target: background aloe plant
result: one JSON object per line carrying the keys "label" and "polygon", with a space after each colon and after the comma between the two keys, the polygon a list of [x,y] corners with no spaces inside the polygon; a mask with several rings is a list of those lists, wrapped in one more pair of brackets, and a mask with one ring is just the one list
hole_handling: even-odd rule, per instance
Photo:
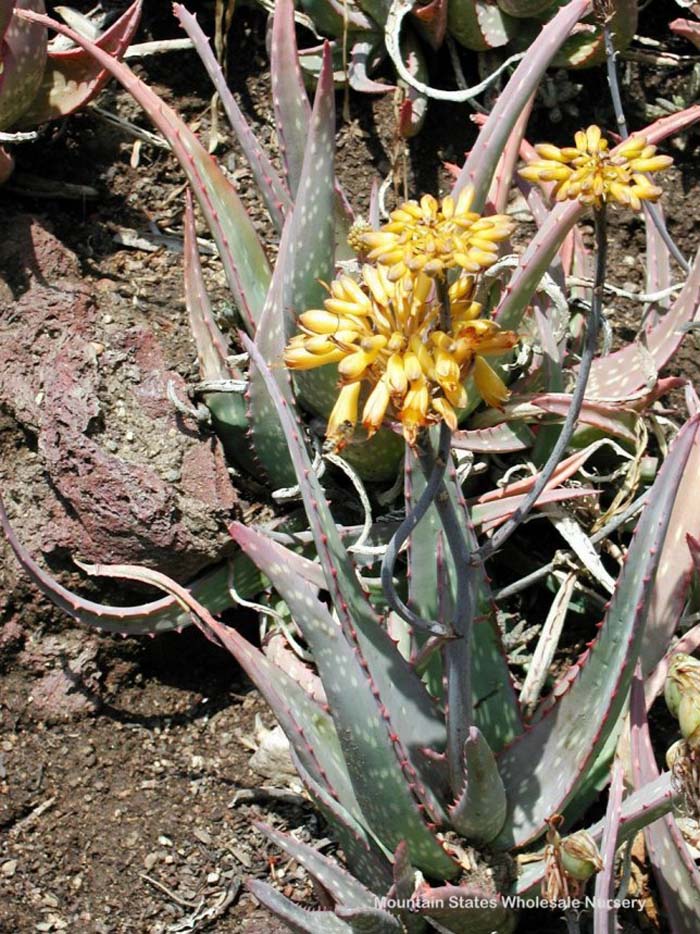
{"label": "background aloe plant", "polygon": [[[186,291],[202,369],[202,392],[231,457],[266,468],[273,486],[299,484],[311,532],[297,536],[235,526],[231,531],[242,552],[234,574],[239,594],[255,592],[269,581],[283,600],[313,655],[329,706],[324,708],[285,672],[212,615],[234,600],[226,587],[227,569],[217,570],[188,591],[145,569],[91,567],[93,572],[135,577],[165,588],[170,596],[146,607],[123,610],[86,602],[59,586],[22,550],[1,510],[0,517],[21,562],[54,601],[78,618],[105,627],[158,630],[194,621],[232,651],[272,706],[291,743],[292,755],[312,797],[337,834],[351,873],[284,835],[272,834],[330,893],[333,910],[308,915],[259,882],[254,893],[298,931],[423,930],[433,921],[452,931],[510,930],[515,922],[503,895],[532,891],[546,871],[538,847],[550,819],[561,810],[573,822],[607,779],[636,663],[654,682],[684,609],[693,566],[685,534],[698,535],[691,509],[698,458],[698,397],[687,394],[693,416],[678,435],[650,492],[644,511],[596,641],[547,697],[515,695],[493,596],[483,565],[458,559],[476,552],[476,530],[490,531],[518,508],[537,481],[534,477],[486,493],[468,508],[451,454],[439,496],[411,535],[405,596],[423,617],[463,627],[444,644],[413,630],[395,613],[387,613],[381,589],[361,582],[346,548],[349,531],[336,525],[305,446],[312,415],[327,416],[336,390],[333,366],[293,386],[279,361],[300,312],[321,302],[318,278],[332,279],[338,263],[353,259],[345,243],[351,213],[334,176],[334,107],[330,50],[325,48],[313,110],[309,106],[298,66],[289,2],[277,6],[272,38],[272,79],[286,175],[279,176],[245,124],[193,19],[179,4],[175,9],[210,70],[249,159],[281,243],[274,271],[231,183],[181,120],[125,67],[85,39],[59,26],[126,86],[170,141],[215,238],[239,312],[250,366],[230,361],[227,340],[217,327],[203,287],[189,207],[186,218]],[[544,418],[560,419],[572,399],[566,383],[576,379],[577,332],[569,323],[567,276],[589,262],[576,226],[586,208],[577,202],[550,208],[546,193],[526,191],[539,228],[524,253],[491,269],[490,307],[497,321],[522,333],[534,352],[503,411],[480,411],[448,440],[455,451],[511,454],[531,449],[535,466],[546,462],[554,424],[532,433]],[[675,302],[649,317],[642,339],[594,360],[578,425],[598,432],[593,442],[582,433],[550,477],[540,503],[597,492],[562,487],[610,437],[633,451],[632,463],[640,466],[644,411],[670,384],[657,376],[698,314],[700,263],[696,260]],[[573,0],[545,27],[486,121],[454,188],[472,185],[478,211],[503,210],[518,152],[532,159],[521,117],[547,66],[590,4]],[[645,770],[634,793],[610,807],[617,831],[605,835],[608,854],[649,821],[670,811],[673,795],[669,777]],[[404,444],[386,428],[371,445],[359,442],[345,452],[358,471],[373,480],[393,478]],[[669,275],[668,249],[650,223],[648,288],[656,292]],[[412,512],[425,484],[424,464],[406,452],[406,512]],[[654,144],[698,119],[699,108],[691,108],[643,131]],[[594,549],[569,532],[574,549],[605,587],[606,571]],[[376,899],[386,895],[418,905],[416,914],[382,908]],[[483,896],[489,906],[449,910],[449,897]],[[616,528],[627,514],[620,499],[606,515]],[[532,848],[539,858],[511,863],[512,857]],[[319,598],[319,590],[330,594],[332,608]],[[691,931],[692,911],[682,921]],[[600,841],[603,827],[590,831]]]}
{"label": "background aloe plant", "polygon": [[[339,83],[345,79],[354,90],[369,93],[380,93],[394,90],[394,86],[373,80],[370,75],[388,55],[395,67],[402,100],[398,129],[402,135],[413,136],[422,128],[429,98],[458,101],[474,100],[498,77],[503,67],[517,60],[533,42],[543,24],[553,17],[564,4],[561,0],[439,0],[417,5],[401,0],[354,0],[345,4],[333,0],[302,0],[297,20],[318,37],[325,36],[332,38],[334,72]],[[492,53],[482,69],[490,75],[475,86],[447,92],[431,86],[424,45],[446,54],[446,41],[473,52]],[[606,58],[599,11],[588,16],[559,49],[553,61],[558,67],[579,68],[600,64]],[[621,0],[611,5],[611,28],[617,50],[626,48],[636,31],[638,16],[638,0]],[[300,58],[305,74],[314,79],[318,77],[321,59],[318,45],[301,50]],[[266,0],[258,0],[264,8],[273,10],[276,5]]]}
{"label": "background aloe plant", "polygon": [[[99,67],[93,56],[76,46],[72,48],[55,48],[49,44],[46,27],[13,16],[14,10],[26,10],[43,13],[45,9],[44,0],[0,0],[0,13],[0,131],[24,130],[67,115],[82,107],[99,92],[109,77],[108,71]],[[95,41],[102,50],[118,58],[125,52],[138,26],[142,0],[137,0]],[[0,146],[0,182],[5,181],[12,171],[13,160],[6,150]]]}

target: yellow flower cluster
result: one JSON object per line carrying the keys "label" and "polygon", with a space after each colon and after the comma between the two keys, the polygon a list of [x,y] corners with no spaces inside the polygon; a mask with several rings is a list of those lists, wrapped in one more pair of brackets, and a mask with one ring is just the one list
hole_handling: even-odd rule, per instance
{"label": "yellow flower cluster", "polygon": [[[501,330],[495,322],[480,317],[482,306],[473,300],[475,277],[462,273],[449,287],[449,314],[444,321],[437,278],[444,270],[457,266],[472,251],[484,260],[478,268],[492,264],[497,253],[485,244],[497,242],[476,233],[495,230],[502,240],[511,228],[510,221],[502,217],[483,219],[493,222],[486,228],[476,214],[460,215],[451,199],[445,199],[438,211],[434,199],[423,199],[424,210],[410,201],[393,214],[391,223],[381,233],[360,233],[363,239],[372,241],[372,255],[378,264],[363,264],[359,280],[344,274],[332,283],[323,309],[308,310],[299,316],[300,333],[293,337],[283,355],[288,368],[303,370],[334,363],[339,367],[340,393],[329,420],[327,436],[340,447],[352,432],[359,418],[363,383],[369,384],[370,392],[362,402],[362,423],[370,437],[389,414],[401,422],[405,439],[413,446],[419,429],[443,420],[454,430],[457,426],[457,411],[468,403],[464,382],[471,372],[479,392],[489,405],[501,405],[509,395],[505,385],[483,357],[512,348],[518,340],[514,333]],[[479,229],[470,240],[468,220]],[[406,230],[402,230],[396,216],[405,218]],[[443,236],[447,216],[451,219],[449,232]],[[439,218],[433,227],[421,220]]]}
{"label": "yellow flower cluster", "polygon": [[604,202],[613,201],[639,211],[642,201],[657,201],[662,190],[651,182],[646,173],[664,170],[672,164],[672,157],[656,154],[656,146],[648,145],[644,136],[632,136],[610,151],[599,127],[592,125],[586,130],[575,133],[575,146],[561,149],[550,144],[539,144],[534,148],[541,158],[528,164],[518,173],[527,180],[539,184],[554,182],[553,194],[557,201],[578,200],[599,209]]}
{"label": "yellow flower cluster", "polygon": [[367,259],[389,267],[389,279],[395,281],[422,272],[430,276],[440,275],[448,268],[460,267],[469,273],[474,274],[492,265],[498,257],[498,244],[508,238],[513,228],[511,220],[502,214],[484,217],[470,210],[473,202],[473,188],[467,187],[461,192],[456,201],[449,195],[439,203],[432,195],[424,195],[419,202],[409,201],[390,214],[390,222],[379,231],[368,231],[361,238],[369,251]]}

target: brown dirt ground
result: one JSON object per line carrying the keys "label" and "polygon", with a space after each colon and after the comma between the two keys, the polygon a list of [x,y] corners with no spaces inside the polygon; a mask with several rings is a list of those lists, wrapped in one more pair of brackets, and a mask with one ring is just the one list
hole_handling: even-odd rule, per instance
{"label": "brown dirt ground", "polygon": [[[26,583],[3,541],[0,574],[0,930],[155,933],[201,929],[207,920],[215,932],[279,932],[284,927],[259,910],[242,885],[246,877],[275,878],[291,897],[313,904],[311,888],[298,868],[273,853],[250,821],[259,818],[318,842],[326,831],[301,798],[257,791],[255,800],[240,799],[240,790],[260,787],[241,737],[251,737],[257,714],[270,726],[273,719],[230,659],[193,631],[150,639],[121,639],[87,631],[63,618]],[[183,393],[197,366],[185,319],[179,254],[161,248],[151,253],[120,247],[112,237],[125,226],[147,235],[149,220],[180,232],[182,177],[172,157],[143,145],[136,167],[133,141],[89,111],[43,131],[41,144],[20,149],[20,170],[98,187],[97,201],[40,200],[10,188],[0,192],[9,237],[0,251],[3,367],[0,443],[2,482],[21,539],[54,570],[76,585],[69,557],[73,551],[105,560],[145,560],[180,577],[190,575],[226,548],[225,521],[255,505],[255,489],[230,490],[217,442],[192,422],[178,421],[163,400],[164,381],[169,375]],[[350,122],[339,122],[338,172],[357,209],[366,211],[370,178],[387,174],[393,146],[391,100],[350,97]],[[244,10],[235,18],[230,59],[232,85],[261,139],[275,150],[262,17]],[[459,161],[474,132],[462,109],[433,105],[423,134],[410,144],[412,191],[434,190],[442,179],[441,160]],[[84,460],[61,459],[62,437],[51,437],[35,393],[62,364],[84,390],[79,414],[92,447]],[[209,120],[207,84],[193,55],[147,61],[137,67],[192,122],[206,128]],[[697,250],[700,224],[692,139],[672,175],[668,201],[671,230],[689,256]],[[621,215],[612,225],[611,280],[640,285],[643,229],[636,219]],[[268,228],[254,197],[251,176],[235,148],[226,143],[219,150],[262,232]],[[114,536],[122,496],[132,504],[140,484],[151,484],[140,533],[124,527]],[[593,117],[612,126],[599,72],[581,79],[600,85],[599,112],[589,97],[578,101],[581,124]],[[112,87],[101,97],[100,106],[147,126],[129,97]],[[143,36],[177,35],[164,10],[147,5]],[[114,478],[117,459],[122,482],[106,515],[94,511],[102,478]],[[215,262],[205,258],[205,273],[216,306],[226,304],[224,281]],[[618,303],[620,337],[629,337],[639,311]],[[686,374],[698,347],[689,340],[671,370]],[[561,930],[558,920],[533,916],[523,930]],[[136,596],[91,584],[83,591],[120,600]],[[255,625],[249,618],[229,618],[255,639]],[[60,409],[67,385],[57,381],[54,403]],[[533,137],[549,125],[547,114],[539,113]],[[188,489],[186,465],[194,462],[193,483]],[[650,75],[634,71],[641,86]]]}

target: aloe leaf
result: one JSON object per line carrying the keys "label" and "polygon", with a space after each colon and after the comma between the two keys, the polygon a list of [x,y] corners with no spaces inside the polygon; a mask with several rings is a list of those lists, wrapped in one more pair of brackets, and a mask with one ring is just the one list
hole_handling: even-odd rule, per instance
{"label": "aloe leaf", "polygon": [[680,18],[668,23],[669,30],[691,42],[696,48],[700,48],[700,22]]}
{"label": "aloe leaf", "polygon": [[[201,376],[202,380],[222,381],[242,378],[241,374],[231,369],[227,362],[228,350],[227,342],[215,321],[204,282],[197,244],[191,193],[187,191],[184,224],[184,276],[185,300],[192,334],[196,344]],[[252,473],[252,461],[247,437],[248,425],[245,399],[241,393],[229,392],[205,392],[202,397],[211,414],[214,427],[228,457],[240,466]]]}
{"label": "aloe leaf", "polygon": [[448,31],[460,44],[473,51],[484,51],[488,49],[500,47],[508,43],[515,25],[498,7],[486,0],[451,0],[448,4]]}
{"label": "aloe leaf", "polygon": [[377,24],[361,10],[353,0],[301,0],[301,6],[312,21],[316,30],[324,34],[340,39],[348,33],[353,34],[373,33],[377,31]]}
{"label": "aloe leaf", "polygon": [[[652,220],[648,211],[644,211],[645,225],[646,253],[645,261],[646,273],[645,290],[649,293],[661,292],[668,289],[672,281],[671,275],[670,252],[661,234]],[[667,310],[670,305],[670,295],[655,303],[656,308]],[[664,213],[661,205],[656,206],[663,224],[664,222]],[[658,319],[658,315],[652,318],[655,323]]]}
{"label": "aloe leaf", "polygon": [[[190,614],[180,606],[172,596],[138,606],[124,607],[111,606],[86,599],[64,587],[40,567],[17,538],[0,497],[0,524],[18,562],[39,590],[58,607],[80,622],[103,631],[134,635],[153,634],[182,629],[191,623]],[[226,583],[231,573],[241,596],[252,597],[265,587],[265,582],[256,566],[246,557],[239,553],[231,559],[231,565],[224,565],[207,572],[189,585],[193,595],[214,614],[234,604]]]}
{"label": "aloe leaf", "polygon": [[[311,111],[299,63],[299,53],[295,39],[294,6],[292,0],[277,0],[274,12],[271,46],[271,74],[272,94],[281,153],[289,186],[293,199],[297,198],[307,146]],[[355,256],[345,242],[353,214],[352,210],[340,186],[334,181],[336,195],[334,209],[337,259],[350,259]],[[344,0],[339,15],[347,14],[348,26],[353,22],[354,13],[349,3]],[[368,35],[376,35],[376,28],[360,13],[368,28]],[[326,30],[312,14],[313,22],[323,31],[333,34],[332,30]],[[333,85],[332,55],[331,57],[331,98]],[[321,0],[322,5],[328,0]],[[346,34],[341,28],[341,35]]]}
{"label": "aloe leaf", "polygon": [[[575,32],[563,46],[552,62],[553,66],[561,68],[586,68],[605,62],[605,47],[602,29],[597,24],[594,29],[589,26],[592,16],[580,31]],[[616,0],[612,10],[612,15],[609,25],[616,51],[625,50],[636,32],[639,6],[638,0]]]}
{"label": "aloe leaf", "polygon": [[391,3],[391,0],[359,0],[358,6],[379,26],[383,26],[385,24]]}
{"label": "aloe leaf", "polygon": [[[398,133],[405,139],[411,138],[417,135],[423,127],[427,115],[428,103],[428,98],[425,93],[414,86],[399,78],[398,84],[403,90],[404,94],[399,113],[398,122]],[[414,32],[409,29],[403,32],[400,39],[400,51],[405,68],[411,77],[424,84],[428,81],[429,75],[426,61],[422,46]]]}
{"label": "aloe leaf", "polygon": [[497,836],[504,824],[507,809],[504,786],[501,780],[493,753],[482,733],[475,727],[471,727],[464,749],[464,772],[466,776],[465,786],[462,793],[448,811],[452,826],[459,834],[475,844],[487,844]]}
{"label": "aloe leaf", "polygon": [[[406,842],[402,841],[394,851],[392,872],[393,876],[393,884],[389,896],[402,901],[407,905],[411,904],[416,884],[416,872],[410,861],[410,855]],[[398,910],[397,913],[403,923],[406,934],[426,934],[427,922],[422,918],[418,917],[410,910]]]}
{"label": "aloe leaf", "polygon": [[[257,349],[265,360],[280,364],[274,371],[278,387],[288,405],[293,405],[294,396],[288,373],[282,364],[282,355],[288,337],[294,332],[297,315],[308,308],[321,307],[326,294],[318,280],[333,278],[333,220],[334,102],[331,80],[329,52],[327,46],[324,51],[324,63],[309,124],[307,144],[295,205],[285,224],[274,274],[256,338]],[[296,480],[280,423],[257,368],[251,366],[249,400],[251,430],[254,447],[264,469],[277,486],[292,486]],[[321,397],[326,407],[323,414],[330,413],[329,400],[337,379],[336,367],[324,367],[317,371],[301,375],[297,382],[304,398]]]}
{"label": "aloe leaf", "polygon": [[566,689],[549,709],[545,715],[500,754],[499,766],[509,803],[509,814],[505,829],[495,842],[498,847],[520,846],[542,834],[548,817],[563,810],[576,791],[577,783],[604,744],[623,708],[640,648],[651,597],[652,587],[676,494],[698,433],[700,417],[688,421],[679,434],[659,474],[627,555],[626,561],[597,639],[565,679]]}
{"label": "aloe leaf", "polygon": [[28,110],[42,82],[47,55],[47,31],[40,25],[24,21],[13,15],[13,9],[29,9],[44,13],[44,0],[3,0],[0,16],[0,60],[2,67],[0,74],[0,130],[8,129]]}
{"label": "aloe leaf", "polygon": [[426,4],[417,5],[413,11],[413,19],[415,27],[420,36],[427,42],[434,51],[438,51],[442,46],[445,39],[447,28],[448,0],[429,0]]}
{"label": "aloe leaf", "polygon": [[[530,421],[540,421],[545,413],[552,414],[564,418],[569,410],[572,396],[568,393],[552,392],[530,395],[513,395],[501,410],[488,410],[473,417],[472,424],[478,428],[485,428],[513,419]],[[635,428],[638,418],[636,413],[618,403],[608,403],[585,400],[581,407],[579,422],[599,429],[609,435],[620,438],[634,445],[637,439]]]}
{"label": "aloe leaf", "polygon": [[682,289],[668,312],[656,323],[649,326],[643,334],[643,341],[630,343],[618,351],[593,361],[587,395],[594,398],[621,399],[631,396],[646,385],[671,359],[684,338],[683,325],[699,319],[700,291],[700,253],[698,253]]}
{"label": "aloe leaf", "polygon": [[283,895],[270,885],[259,880],[251,879],[246,882],[247,887],[257,900],[274,915],[285,923],[289,930],[297,934],[352,934],[352,928],[332,912],[304,909]]}
{"label": "aloe leaf", "polygon": [[311,111],[298,59],[298,51],[295,38],[294,5],[292,0],[276,0],[270,49],[272,97],[275,113],[279,144],[290,191],[295,197],[300,182]]}
{"label": "aloe leaf", "polygon": [[504,906],[499,895],[476,885],[444,885],[434,888],[424,881],[417,889],[414,896],[417,906],[416,911],[440,924],[439,930],[451,932],[455,934],[511,934],[515,927],[516,918],[509,908]]}
{"label": "aloe leaf", "polygon": [[[275,405],[285,433],[328,588],[348,645],[354,646],[363,665],[362,678],[369,677],[384,708],[383,721],[387,736],[400,732],[393,752],[410,763],[411,751],[432,743],[439,748],[444,744],[444,726],[430,698],[416,674],[405,662],[394,646],[369,603],[341,541],[321,487],[313,471],[300,437],[301,429],[292,412],[281,397],[274,377],[249,340],[244,339],[254,363],[260,370]],[[358,775],[358,795],[364,792],[369,795],[369,800],[362,799],[365,812],[375,814],[377,807],[376,788],[367,788],[366,776]],[[445,876],[450,876],[454,872],[451,862],[431,835],[427,834],[422,854],[436,847]],[[429,789],[420,787],[420,782],[417,787],[421,795],[429,795]],[[410,715],[405,706],[410,698]],[[414,762],[412,767],[419,768],[420,762]]]}
{"label": "aloe leaf", "polygon": [[[248,375],[249,384],[246,398],[248,405],[248,421],[253,448],[264,472],[275,487],[287,488],[296,484],[296,476],[292,465],[283,431],[262,377],[255,366],[251,364]],[[278,383],[280,392],[288,405],[295,406],[291,380],[287,371],[281,364],[283,350],[285,345],[283,288],[293,229],[293,213],[287,217],[281,240],[278,256],[269,290],[255,339],[259,352],[264,359],[273,362],[280,361],[274,370],[274,376]]]}
{"label": "aloe leaf", "polygon": [[[660,890],[672,934],[695,934],[700,914],[700,874],[690,854],[673,815],[669,814],[647,827],[644,832],[648,855]],[[656,780],[659,775],[651,742],[647,720],[643,685],[639,678],[633,683],[630,708],[632,767],[634,783],[637,787]]]}
{"label": "aloe leaf", "polygon": [[[537,93],[533,93],[518,117],[507,140],[506,145],[499,158],[491,183],[487,199],[487,204],[494,213],[506,213],[509,197],[513,187],[515,170],[521,146],[535,99]],[[484,123],[489,118],[484,117]]]}
{"label": "aloe leaf", "polygon": [[[327,293],[321,282],[333,279],[334,263],[334,180],[335,112],[330,48],[327,42],[324,47],[323,62],[308,130],[308,138],[294,208],[288,248],[284,258],[284,275],[282,297],[285,337],[289,338],[295,331],[298,315],[307,309],[322,308]],[[300,402],[326,418],[329,414],[337,396],[337,367],[327,366],[297,373],[294,380]]]}
{"label": "aloe leaf", "polygon": [[372,904],[375,899],[374,894],[335,861],[325,856],[318,850],[297,840],[293,836],[280,832],[261,822],[254,822],[254,826],[280,848],[306,869],[309,874],[341,905],[358,907]]}
{"label": "aloe leaf", "polygon": [[518,18],[527,18],[534,16],[543,12],[552,6],[552,0],[497,0],[498,6],[507,13],[512,16]]}
{"label": "aloe leaf", "polygon": [[331,794],[328,789],[317,782],[306,769],[292,748],[291,757],[302,781],[314,804],[331,828],[343,851],[345,859],[353,874],[368,888],[377,895],[385,893],[390,885],[392,880],[388,857],[360,820],[354,816],[335,798]]}
{"label": "aloe leaf", "polygon": [[333,722],[329,714],[306,693],[296,682],[275,666],[257,649],[245,640],[236,630],[221,623],[183,587],[164,574],[145,567],[132,565],[88,565],[77,562],[88,574],[138,581],[165,591],[175,597],[179,604],[190,611],[193,620],[206,636],[228,649],[267,701],[301,762],[318,783],[324,785],[352,814],[359,814],[360,810],[349,779]]}
{"label": "aloe leaf", "polygon": [[269,265],[260,240],[233,186],[184,121],[123,63],[80,34],[46,16],[25,12],[24,16],[69,38],[86,51],[130,93],[168,141],[187,176],[217,245],[232,294],[240,310],[245,327],[252,333],[261,314],[270,278]]}
{"label": "aloe leaf", "polygon": [[648,675],[662,659],[672,639],[683,611],[694,572],[693,558],[687,536],[700,537],[700,512],[697,508],[698,480],[700,473],[700,443],[696,442],[693,447],[671,511],[669,531],[662,548],[640,655],[643,675]]}
{"label": "aloe leaf", "polygon": [[521,113],[536,90],[552,58],[578,21],[590,11],[592,0],[570,0],[542,30],[529,49],[527,55],[519,64],[491,112],[475,143],[454,187],[455,194],[467,185],[473,186],[475,195],[472,210],[479,212],[483,209],[485,201],[498,160]]}
{"label": "aloe leaf", "polygon": [[[300,559],[253,530],[237,524],[232,529],[233,538],[270,579],[286,603],[302,632],[316,662],[345,754],[349,772],[368,824],[375,834],[393,848],[404,838],[408,841],[413,861],[418,865],[453,876],[456,868],[427,827],[419,806],[429,794],[409,762],[414,756],[405,727],[416,717],[420,719],[420,709],[412,711],[408,696],[400,690],[410,680],[398,670],[403,662],[383,628],[377,624],[370,641],[362,638],[358,620],[350,639],[315,595],[315,589],[306,583],[299,569]],[[389,660],[394,653],[393,676],[396,682],[395,700],[373,678],[377,656]],[[422,743],[430,745],[443,740],[442,722],[434,714],[421,735]],[[391,719],[394,711],[398,713],[397,720]]]}
{"label": "aloe leaf", "polygon": [[[49,46],[46,66],[42,82],[28,110],[22,114],[20,122],[22,126],[35,126],[47,121],[65,116],[84,106],[97,95],[107,82],[109,75],[107,70],[99,67],[92,55],[80,48],[56,51]],[[95,44],[117,59],[121,59],[135,33],[140,21],[142,2],[137,0],[103,33],[95,40]]]}
{"label": "aloe leaf", "polygon": [[575,201],[558,203],[548,214],[545,221],[528,244],[520,259],[519,263],[504,290],[500,301],[493,316],[504,329],[517,329],[523,314],[530,302],[531,298],[569,231],[585,215],[586,207]]}
{"label": "aloe leaf", "polygon": [[[475,526],[480,528],[482,532],[490,531],[496,528],[517,511],[518,508],[525,498],[525,494],[504,497],[501,500],[474,504],[471,509],[472,520]],[[601,492],[593,488],[562,488],[546,490],[540,495],[534,508],[538,509],[548,504],[581,498],[598,496]]]}
{"label": "aloe leaf", "polygon": [[350,51],[350,59],[347,70],[347,80],[352,89],[361,93],[385,93],[395,90],[395,86],[387,83],[372,80],[368,74],[368,66],[371,68],[374,59],[378,58],[377,51],[381,38],[380,34],[368,39],[359,39],[355,41]]}
{"label": "aloe leaf", "polygon": [[291,200],[287,188],[252,131],[228,86],[221,67],[216,58],[207,39],[195,17],[180,4],[175,3],[173,9],[174,13],[194,45],[197,52],[204,65],[224,107],[233,131],[244,153],[253,173],[256,183],[277,231],[281,234],[285,217],[291,208]]}
{"label": "aloe leaf", "polygon": [[605,817],[605,825],[600,850],[603,868],[595,880],[594,934],[616,934],[617,926],[617,912],[613,902],[615,891],[615,858],[624,789],[624,770],[620,760],[616,760],[613,766],[608,802]]}
{"label": "aloe leaf", "polygon": [[[617,848],[633,840],[636,835],[648,825],[669,813],[677,800],[677,796],[672,787],[670,774],[666,772],[653,781],[627,795],[622,803],[617,839]],[[526,896],[533,894],[539,890],[544,874],[544,860],[538,860],[524,864],[513,888],[515,895]],[[586,829],[596,842],[600,845],[606,822],[604,817]]]}
{"label": "aloe leaf", "polygon": [[535,441],[535,434],[522,422],[514,422],[501,424],[487,428],[466,429],[458,431],[453,434],[452,444],[453,448],[481,453],[507,453],[529,449]]}
{"label": "aloe leaf", "polygon": [[354,934],[405,934],[405,929],[403,925],[397,918],[380,908],[367,907],[365,908],[336,908],[336,915],[342,919],[346,920]]}

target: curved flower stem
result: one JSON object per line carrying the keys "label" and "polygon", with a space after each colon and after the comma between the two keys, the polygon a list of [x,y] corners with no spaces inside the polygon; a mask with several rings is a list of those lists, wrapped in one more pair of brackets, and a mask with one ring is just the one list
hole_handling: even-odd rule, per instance
{"label": "curved flower stem", "polygon": [[[629,131],[623,107],[616,65],[616,51],[614,47],[610,26],[607,22],[603,28],[606,56],[607,77],[617,124],[622,139],[628,139]],[[649,216],[670,253],[685,273],[690,272],[690,266],[671,236],[665,224],[659,208],[653,202],[644,202],[644,210]]]}
{"label": "curved flower stem", "polygon": [[594,212],[597,253],[595,279],[587,327],[586,339],[579,367],[577,381],[572,395],[570,407],[556,443],[535,484],[511,518],[479,549],[472,556],[472,563],[484,561],[502,547],[530,512],[549,482],[569,443],[574,432],[582,406],[597,342],[600,326],[607,254],[607,230],[605,204]]}
{"label": "curved flower stem", "polygon": [[[456,605],[450,607],[448,584],[445,591],[446,603],[452,611],[452,638],[445,642],[443,649],[444,658],[445,700],[447,727],[447,761],[450,784],[455,797],[463,792],[466,777],[464,771],[464,749],[473,720],[471,639],[476,603],[476,570],[471,561],[471,550],[461,527],[455,505],[442,479],[433,503],[440,519],[456,573]],[[427,478],[431,470],[431,460],[419,452],[419,460],[424,474]],[[441,427],[441,442],[446,436],[449,453],[451,430],[443,423]]]}
{"label": "curved flower stem", "polygon": [[395,564],[400,550],[433,503],[441,487],[449,456],[451,437],[451,430],[443,423],[441,428],[437,454],[434,453],[427,430],[421,431],[417,440],[418,455],[422,466],[429,465],[429,474],[426,487],[412,511],[408,513],[394,534],[388,545],[382,562],[381,579],[384,595],[390,607],[410,625],[418,630],[427,631],[438,636],[445,636],[449,634],[448,628],[442,623],[422,618],[408,607],[399,596],[393,582]]}

